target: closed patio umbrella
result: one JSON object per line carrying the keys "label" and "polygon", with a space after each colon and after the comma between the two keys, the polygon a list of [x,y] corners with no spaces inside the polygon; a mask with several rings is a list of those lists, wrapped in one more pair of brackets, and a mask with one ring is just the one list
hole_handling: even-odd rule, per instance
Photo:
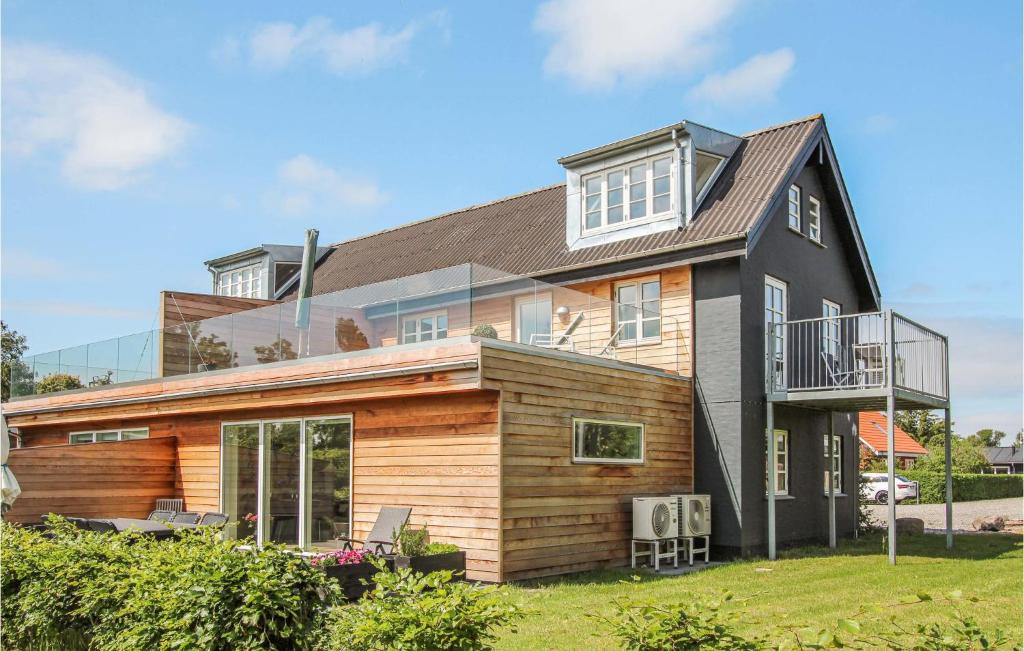
{"label": "closed patio umbrella", "polygon": [[5,512],[10,507],[21,492],[20,487],[13,473],[7,465],[10,449],[9,434],[5,416],[0,415],[0,465],[0,479],[2,479],[2,484],[0,484],[0,495]]}

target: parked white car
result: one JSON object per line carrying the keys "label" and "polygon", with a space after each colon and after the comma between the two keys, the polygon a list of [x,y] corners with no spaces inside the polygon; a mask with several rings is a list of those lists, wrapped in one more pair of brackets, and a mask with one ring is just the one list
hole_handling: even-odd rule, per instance
{"label": "parked white car", "polygon": [[[886,504],[889,498],[888,483],[888,475],[884,473],[862,473],[866,481],[862,486],[862,498],[881,504]],[[896,503],[909,499],[917,498],[917,484],[899,475],[896,475]]]}

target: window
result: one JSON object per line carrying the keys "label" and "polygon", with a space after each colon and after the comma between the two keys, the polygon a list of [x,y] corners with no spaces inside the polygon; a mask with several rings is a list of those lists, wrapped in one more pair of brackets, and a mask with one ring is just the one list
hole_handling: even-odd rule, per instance
{"label": "window", "polygon": [[664,215],[672,210],[672,160],[671,155],[633,163],[624,167],[612,169],[586,177],[583,182],[584,231],[619,226],[631,221]]}
{"label": "window", "polygon": [[279,291],[301,271],[301,263],[282,263],[280,262],[275,264],[274,285],[274,289],[275,293]]}
{"label": "window", "polygon": [[789,190],[788,197],[788,224],[790,228],[797,231],[801,231],[801,214],[800,195],[801,191],[798,186],[792,185]]}
{"label": "window", "polygon": [[821,329],[822,349],[823,353],[834,358],[838,356],[840,348],[840,322],[839,317],[841,313],[841,306],[824,298],[822,314],[824,318]]}
{"label": "window", "polygon": [[573,452],[574,461],[580,463],[594,462],[605,463],[644,463],[644,425],[636,423],[581,419],[573,418],[574,433]]}
{"label": "window", "polygon": [[414,315],[403,318],[402,335],[402,343],[412,343],[447,338],[448,330],[448,318],[445,312]]}
{"label": "window", "polygon": [[786,283],[766,275],[765,282],[765,323],[766,333],[771,328],[772,335],[771,344],[771,350],[765,352],[772,360],[774,386],[785,387],[785,363],[786,355],[785,326],[778,326],[786,321],[787,289]]}
{"label": "window", "polygon": [[812,195],[807,198],[809,203],[808,216],[808,234],[810,238],[816,242],[821,242],[821,218],[820,214],[821,210],[821,205],[818,199]]}
{"label": "window", "polygon": [[660,306],[660,280],[648,280],[620,284],[616,287],[618,342],[656,341],[660,339],[661,331]]}
{"label": "window", "polygon": [[245,298],[262,298],[262,292],[261,266],[256,264],[234,270],[221,272],[218,277],[218,295]]}
{"label": "window", "polygon": [[81,444],[99,442],[122,441],[126,440],[145,439],[149,437],[149,432],[148,428],[137,428],[139,429],[119,430],[110,430],[87,432],[77,432],[69,434],[69,444]]}
{"label": "window", "polygon": [[[773,459],[773,467],[775,472],[776,482],[776,495],[788,495],[788,448],[789,432],[785,430],[775,430],[773,438],[774,440],[774,447],[771,454]],[[766,471],[766,495],[767,493],[767,469]]]}
{"label": "window", "polygon": [[838,435],[833,435],[833,448],[830,462],[828,442],[828,434],[823,435],[825,466],[825,470],[823,480],[824,492],[828,494],[830,475],[834,492],[837,493],[842,493],[842,438]]}
{"label": "window", "polygon": [[724,158],[700,151],[696,152],[696,192],[699,194],[717,169]]}
{"label": "window", "polygon": [[515,302],[516,310],[516,342],[532,345],[545,342],[549,339],[552,332],[552,296],[548,293],[543,293],[517,297]]}

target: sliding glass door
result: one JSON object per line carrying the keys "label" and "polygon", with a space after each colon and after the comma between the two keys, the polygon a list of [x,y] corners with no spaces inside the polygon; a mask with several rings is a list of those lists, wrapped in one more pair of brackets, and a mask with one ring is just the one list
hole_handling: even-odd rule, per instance
{"label": "sliding glass door", "polygon": [[349,535],[351,518],[351,458],[352,422],[350,416],[340,416],[243,423],[227,423],[222,426],[222,457],[221,480],[222,509],[233,524],[227,534],[240,538],[251,536],[260,544],[271,542],[308,548],[337,546],[332,542],[338,535]]}

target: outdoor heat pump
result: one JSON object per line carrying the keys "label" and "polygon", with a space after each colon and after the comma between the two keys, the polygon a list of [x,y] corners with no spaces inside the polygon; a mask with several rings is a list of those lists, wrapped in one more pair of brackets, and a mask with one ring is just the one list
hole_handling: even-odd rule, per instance
{"label": "outdoor heat pump", "polygon": [[677,538],[679,534],[678,509],[678,500],[673,497],[642,497],[633,499],[633,539],[638,540],[663,540]]}

